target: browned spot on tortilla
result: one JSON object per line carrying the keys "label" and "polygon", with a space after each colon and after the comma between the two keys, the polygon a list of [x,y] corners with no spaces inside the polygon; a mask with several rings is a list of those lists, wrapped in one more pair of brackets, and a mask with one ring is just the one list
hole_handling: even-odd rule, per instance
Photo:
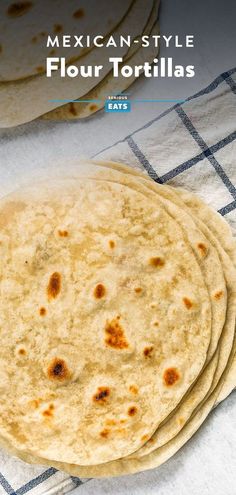
{"label": "browned spot on tortilla", "polygon": [[93,400],[96,404],[96,402],[100,404],[104,404],[106,403],[108,398],[110,395],[110,390],[108,387],[100,386],[102,387],[98,387],[96,394],[93,396]]}
{"label": "browned spot on tortilla", "polygon": [[165,262],[164,261],[161,257],[152,257],[151,259],[150,257],[149,264],[156,267],[160,267],[164,266]]}
{"label": "browned spot on tortilla", "polygon": [[146,441],[148,440],[149,436],[146,434],[144,434],[141,438],[141,440],[145,442]]}
{"label": "browned spot on tortilla", "polygon": [[151,347],[145,347],[145,350],[144,348],[143,353],[145,357],[149,357],[150,358],[152,356],[153,346],[149,346]]}
{"label": "browned spot on tortilla", "polygon": [[42,66],[38,66],[37,68],[36,66],[36,70],[38,73],[42,73],[44,71],[44,67]]}
{"label": "browned spot on tortilla", "polygon": [[77,114],[76,108],[73,102],[69,104],[69,111],[72,115],[76,116]]}
{"label": "browned spot on tortilla", "polygon": [[[179,273],[185,276],[188,274],[188,271],[184,265],[181,265],[179,271],[181,272]],[[176,277],[176,283],[178,283],[179,279],[180,278]]]}
{"label": "browned spot on tortilla", "polygon": [[155,327],[158,327],[159,326],[159,322],[156,321],[153,323]]}
{"label": "browned spot on tortilla", "polygon": [[114,249],[115,245],[115,242],[113,240],[109,240],[109,245],[111,249]]}
{"label": "browned spot on tortilla", "polygon": [[121,419],[120,422],[120,424],[123,424],[127,422],[127,420],[123,419]]}
{"label": "browned spot on tortilla", "polygon": [[61,290],[61,276],[58,272],[54,272],[51,276],[48,283],[47,290],[48,298],[50,299],[54,299],[57,297]]}
{"label": "browned spot on tortilla", "polygon": [[125,276],[121,278],[120,282],[120,286],[125,288],[129,288],[130,287],[130,283],[131,281],[130,277]]}
{"label": "browned spot on tortilla", "polygon": [[119,434],[119,436],[124,437],[128,436],[127,435],[127,429],[125,428],[118,428],[116,431],[117,434]]}
{"label": "browned spot on tortilla", "polygon": [[178,420],[178,422],[181,426],[185,423],[185,419],[182,417],[181,416]]}
{"label": "browned spot on tortilla", "polygon": [[176,287],[176,286],[178,282],[178,277],[177,276],[173,276],[171,280],[171,285],[172,287]]}
{"label": "browned spot on tortilla", "polygon": [[37,409],[39,407],[40,401],[37,399],[33,399],[35,400],[30,401],[30,405],[34,408]]}
{"label": "browned spot on tortilla", "polygon": [[166,369],[163,376],[164,382],[166,386],[172,386],[179,380],[180,376],[178,370],[175,368],[170,368]]}
{"label": "browned spot on tortilla", "polygon": [[224,292],[222,290],[220,291],[219,291],[214,294],[214,298],[217,300],[221,299],[222,295],[223,297]]}
{"label": "browned spot on tortilla", "polygon": [[97,285],[94,290],[94,296],[96,299],[100,299],[104,297],[106,293],[106,290],[104,285],[102,284],[97,284]]}
{"label": "browned spot on tortilla", "polygon": [[21,1],[13,3],[9,6],[7,12],[8,16],[9,16],[14,18],[19,17],[25,14],[29,11],[32,6],[32,2],[30,1]]}
{"label": "browned spot on tortilla", "polygon": [[58,230],[58,235],[61,237],[68,237],[69,234],[67,230]]}
{"label": "browned spot on tortilla", "polygon": [[31,40],[33,42],[31,43],[36,43],[37,41],[37,36],[33,36]]}
{"label": "browned spot on tortilla", "polygon": [[53,417],[53,410],[55,409],[54,404],[50,404],[47,409],[42,412],[43,416],[48,417]]}
{"label": "browned spot on tortilla", "polygon": [[134,289],[137,294],[141,293],[142,292],[142,288],[141,287],[137,287]]}
{"label": "browned spot on tortilla", "polygon": [[206,255],[208,250],[206,245],[204,243],[200,242],[199,244],[198,242],[198,248],[201,254],[201,255],[205,257]]}
{"label": "browned spot on tortilla", "polygon": [[138,387],[134,385],[130,385],[129,387],[129,391],[133,394],[136,394],[134,395],[138,394]]}
{"label": "browned spot on tortilla", "polygon": [[107,438],[109,436],[110,430],[106,428],[105,428],[100,432],[100,436],[103,438]]}
{"label": "browned spot on tortilla", "polygon": [[49,55],[54,55],[56,52],[55,48],[54,50],[53,48],[51,51],[50,49]]}
{"label": "browned spot on tortilla", "polygon": [[49,409],[47,409],[43,411],[42,414],[44,417],[53,417],[53,412]]}
{"label": "browned spot on tortilla", "polygon": [[73,17],[77,19],[82,18],[84,15],[84,10],[81,8],[77,10],[73,13]]}
{"label": "browned spot on tortilla", "polygon": [[124,331],[118,320],[114,318],[113,320],[107,322],[105,328],[106,337],[105,339],[105,343],[109,346],[115,349],[123,349],[128,348],[128,343],[125,337],[124,332]]}
{"label": "browned spot on tortilla", "polygon": [[92,112],[97,110],[98,108],[99,107],[95,104],[90,104],[89,106],[89,110],[92,111]]}
{"label": "browned spot on tortilla", "polygon": [[55,24],[54,27],[54,33],[58,33],[62,32],[63,28],[64,27],[60,24]]}
{"label": "browned spot on tortilla", "polygon": [[64,360],[60,358],[54,358],[49,367],[48,366],[47,374],[50,379],[57,381],[65,381],[69,379],[71,375],[67,366]]}
{"label": "browned spot on tortilla", "polygon": [[18,351],[19,354],[23,356],[24,355],[26,355],[26,350],[24,348],[20,348]]}
{"label": "browned spot on tortilla", "polygon": [[183,297],[183,302],[185,305],[187,309],[191,309],[193,306],[193,304],[191,300],[186,297]]}
{"label": "browned spot on tortilla", "polygon": [[117,421],[113,419],[107,419],[105,422],[106,425],[111,426],[115,426],[117,423]]}
{"label": "browned spot on tortilla", "polygon": [[46,308],[45,307],[41,307],[39,310],[40,317],[41,316],[45,316],[46,314]]}
{"label": "browned spot on tortilla", "polygon": [[128,411],[128,415],[130,416],[134,416],[137,412],[137,408],[136,406],[132,406],[130,407],[129,407]]}

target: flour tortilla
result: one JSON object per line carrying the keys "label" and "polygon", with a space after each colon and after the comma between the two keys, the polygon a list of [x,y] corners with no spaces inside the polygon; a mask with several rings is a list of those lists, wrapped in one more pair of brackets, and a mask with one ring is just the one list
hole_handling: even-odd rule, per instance
{"label": "flour tortilla", "polygon": [[[74,35],[88,35],[92,38],[98,34],[104,36],[112,32],[127,13],[132,4],[132,0],[102,0],[98,2],[94,0],[72,0],[68,1],[64,0],[38,0],[13,2],[15,0],[3,0],[0,4],[0,36],[1,52],[0,57],[1,61],[0,78],[1,82],[17,80],[45,72],[45,60],[50,54],[50,48],[47,48],[47,38],[49,34],[53,40],[56,34],[61,42],[63,34],[71,35],[72,45],[74,41]],[[60,46],[54,49],[56,53],[51,54],[51,56],[65,57],[67,63],[71,60],[82,56],[90,48],[74,47],[64,48]]]}
{"label": "flour tortilla", "polygon": [[[148,456],[148,459],[144,459],[144,462],[141,468],[139,461],[134,461],[133,464],[129,464],[129,468],[128,472],[132,472],[134,471],[152,467],[158,463],[162,462],[168,458],[170,452],[174,453],[176,446],[181,446],[181,442],[183,441],[183,435],[177,437],[173,443],[166,449],[160,449],[157,459],[153,456]],[[97,476],[104,475],[104,473],[108,468],[107,474],[111,475],[111,473],[114,475],[119,473],[120,474],[124,474],[127,470],[127,464],[126,460],[121,462],[124,464],[124,470],[120,473],[117,470],[114,463],[112,465],[93,468],[93,471],[86,474],[86,468],[80,468],[75,466],[70,467],[61,465],[56,466],[68,470],[73,474],[78,474],[83,476],[90,475],[95,475]],[[204,406],[203,410],[197,414],[196,419],[198,425],[206,413],[208,406]],[[188,438],[189,432],[195,431],[195,425],[190,429],[189,426],[185,430],[186,438],[185,442]],[[96,469],[100,471],[97,473]]]}
{"label": "flour tortilla", "polygon": [[[43,119],[48,120],[82,119],[90,116],[104,107],[107,96],[123,92],[136,80],[135,75],[128,78],[121,76],[114,78],[113,76],[112,70],[95,88],[85,95],[84,100],[101,100],[100,102],[84,103],[70,103],[49,112],[42,116]],[[122,67],[128,63],[131,67],[138,65],[142,65],[146,61],[152,63],[154,58],[158,55],[159,48],[156,48],[152,45],[146,48],[142,48],[138,49],[138,43],[132,47],[136,47],[136,49],[128,52]],[[159,25],[156,21],[160,2],[157,0],[154,4],[148,23],[142,35],[159,35]]]}
{"label": "flour tortilla", "polygon": [[[201,391],[202,395],[203,393],[203,389],[204,391],[207,386],[207,391],[210,385],[210,383],[208,387],[208,385],[207,382],[205,386],[204,384],[204,388],[200,383]],[[212,263],[213,262],[214,267],[217,266],[217,259],[216,261],[213,257]],[[87,170],[87,164],[86,166],[86,172]],[[201,399],[197,397],[199,401]]]}
{"label": "flour tortilla", "polygon": [[[1,204],[1,256],[4,267],[1,283],[1,294],[2,346],[0,351],[3,369],[6,375],[1,384],[1,406],[0,434],[18,450],[28,450],[34,455],[53,460],[86,465],[91,465],[125,456],[140,448],[177,405],[199,375],[206,361],[211,334],[211,306],[200,268],[178,225],[161,206],[152,205],[144,195],[119,184],[86,180],[64,180],[52,186],[47,182],[9,196]],[[100,297],[95,290],[100,285],[105,290],[104,299],[100,301]],[[173,294],[170,289],[172,280],[175,287]],[[109,244],[110,239],[115,243],[114,250]],[[185,298],[193,307],[186,307]],[[172,331],[173,324],[175,329],[174,339]]]}
{"label": "flour tortilla", "polygon": [[[225,354],[225,346],[223,346],[223,354]],[[222,373],[218,371],[218,378],[221,374]],[[215,378],[215,382],[216,382],[216,376]],[[82,475],[85,475],[83,472]],[[90,475],[91,475],[91,473],[87,474]],[[139,450],[137,454],[140,452]],[[143,450],[142,448],[141,450]],[[165,187],[165,189],[166,189],[166,188]],[[233,334],[232,333],[232,335],[233,335]],[[221,352],[222,352],[222,351],[221,350]],[[217,383],[215,383],[215,384],[216,384]],[[190,395],[191,395],[191,394],[190,393]],[[65,467],[66,469],[66,466]],[[110,472],[109,471],[109,473],[110,473]]]}
{"label": "flour tortilla", "polygon": [[[47,78],[44,74],[23,80],[6,83],[0,83],[0,127],[10,127],[19,125],[32,120],[59,106],[63,105],[63,102],[53,102],[50,100],[76,99],[80,98],[93,88],[109,73],[111,66],[108,59],[113,56],[122,57],[127,53],[129,47],[104,47],[100,48],[96,48],[72,63],[76,66],[87,65],[95,66],[99,61],[99,65],[103,65],[103,70],[98,78],[85,78],[81,77],[71,78],[61,78],[60,73],[54,73],[51,78]],[[115,30],[113,34],[117,37],[121,35],[126,36],[130,35],[132,40],[139,36],[146,24],[153,6],[153,0],[146,0],[144,9],[143,0],[136,0],[131,7],[124,19]]]}
{"label": "flour tortilla", "polygon": [[[212,373],[206,370],[190,394],[187,401],[178,409],[176,413],[167,424],[163,425],[162,429],[159,428],[154,436],[151,440],[150,445],[146,444],[139,452],[143,455],[165,443],[176,434],[177,434],[187,421],[194,410],[205,397],[205,389],[210,394],[209,388],[212,381]],[[215,260],[210,260],[209,252],[207,258],[208,264],[205,268],[207,275],[211,274],[211,283],[214,288],[218,285],[215,273],[217,264]],[[214,387],[215,387],[227,362],[221,359],[221,366],[219,366],[218,373],[214,382]],[[85,174],[91,172],[91,167],[87,163],[85,166]],[[216,355],[212,366],[214,371],[218,360]],[[209,237],[211,233],[202,224],[202,228]],[[163,186],[157,186],[159,191],[165,191],[169,189],[166,186],[163,190]],[[214,324],[219,323],[219,317],[216,311]],[[106,176],[103,170],[102,174],[103,178],[112,178],[110,175]],[[214,240],[211,235],[210,238],[214,245]],[[229,334],[228,329],[224,333]],[[212,352],[214,352],[216,345],[215,345]],[[110,167],[110,162],[107,167]],[[233,331],[231,328],[231,335]],[[141,177],[145,180],[144,176]],[[80,174],[81,172],[81,166],[80,168]],[[209,261],[211,262],[209,267]],[[92,170],[93,172],[93,165]]]}

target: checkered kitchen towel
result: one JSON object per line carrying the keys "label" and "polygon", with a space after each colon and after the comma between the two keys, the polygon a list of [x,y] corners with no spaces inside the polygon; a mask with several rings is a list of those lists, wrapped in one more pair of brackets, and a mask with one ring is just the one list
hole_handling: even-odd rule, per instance
{"label": "checkered kitchen towel", "polygon": [[[232,69],[218,77],[210,86],[191,97],[181,104],[177,104],[121,141],[100,152],[95,158],[117,160],[146,171],[157,182],[180,186],[195,192],[227,218],[233,227],[236,227],[236,69]],[[0,495],[23,495],[29,493],[33,495],[64,493],[89,481],[69,476],[52,468],[30,466],[0,451]]]}

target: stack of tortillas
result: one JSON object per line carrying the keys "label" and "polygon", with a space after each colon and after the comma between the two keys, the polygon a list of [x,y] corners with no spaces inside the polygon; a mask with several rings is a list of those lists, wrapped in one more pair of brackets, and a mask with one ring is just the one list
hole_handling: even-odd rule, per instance
{"label": "stack of tortillas", "polygon": [[68,164],[50,171],[47,178],[13,193],[1,200],[1,225],[0,244],[2,265],[1,282],[1,312],[0,431],[1,445],[27,462],[51,465],[76,476],[89,477],[112,476],[135,472],[159,466],[180,449],[202,424],[214,406],[231,392],[235,385],[236,250],[231,230],[221,216],[192,194],[186,191],[156,184],[146,176],[123,165],[105,162],[88,162]]}
{"label": "stack of tortillas", "polygon": [[[14,2],[6,0],[0,4],[0,127],[10,127],[25,123],[45,114],[45,118],[55,120],[81,118],[87,117],[104,106],[107,96],[122,92],[134,82],[135,77],[120,77],[114,78],[111,69],[110,57],[120,57],[132,67],[142,64],[146,61],[152,63],[159,50],[152,43],[146,48],[141,47],[139,38],[143,35],[158,35],[159,31],[157,19],[160,0],[105,0],[96,1],[74,0],[69,2],[65,0],[43,1],[39,0]],[[99,77],[61,77],[60,71],[53,72],[52,77],[46,77],[46,59],[46,57],[65,57],[67,65],[73,63],[75,67],[85,66],[104,65]],[[87,46],[86,35],[90,35],[91,47],[73,47],[73,36],[84,35],[83,42]],[[57,35],[61,43],[59,47],[47,48],[47,38],[49,34],[53,38]],[[104,47],[94,47],[92,41],[96,35],[104,37]],[[71,48],[61,47],[63,34],[71,36]],[[129,48],[125,43],[120,47],[120,36],[126,38],[130,36],[131,44]],[[62,100],[73,100],[82,99],[88,103],[72,103],[64,104]],[[105,46],[112,35],[118,46]]]}

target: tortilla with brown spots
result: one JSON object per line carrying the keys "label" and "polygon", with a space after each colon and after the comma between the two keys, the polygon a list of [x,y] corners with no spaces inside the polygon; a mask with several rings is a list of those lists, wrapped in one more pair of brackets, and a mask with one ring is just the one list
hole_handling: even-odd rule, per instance
{"label": "tortilla with brown spots", "polygon": [[[195,221],[203,230],[211,243],[218,251],[226,279],[228,296],[228,308],[226,322],[219,341],[219,348],[193,389],[187,396],[187,400],[183,401],[179,409],[171,419],[157,430],[157,438],[152,437],[147,444],[130,459],[125,459],[102,465],[93,468],[56,463],[54,465],[74,475],[85,476],[112,476],[139,471],[145,469],[150,469],[163,463],[181,447],[191,437],[207,416],[215,403],[224,394],[229,393],[235,385],[235,378],[231,372],[235,362],[235,342],[233,346],[235,327],[235,272],[230,258],[235,260],[235,243],[229,228],[223,219],[196,197],[184,191],[175,190],[168,187],[156,186],[160,195],[172,200],[174,204],[180,206],[194,217]],[[139,459],[139,452],[145,451],[146,445],[157,445],[157,441],[161,447]],[[132,170],[116,164],[108,165],[129,174],[133,174]],[[32,457],[25,455],[25,459],[35,462]],[[143,174],[141,183],[149,181]],[[156,188],[152,181],[151,189]],[[215,290],[212,295],[214,299]],[[163,443],[159,441],[160,436]],[[167,442],[165,446],[164,437]],[[193,411],[196,406],[196,412]]]}
{"label": "tortilla with brown spots", "polygon": [[[79,69],[82,65],[94,67],[98,63],[104,67],[99,73],[99,77],[61,77],[60,71],[53,72],[52,77],[48,77],[44,74],[39,74],[36,76],[16,81],[0,83],[0,127],[10,127],[34,120],[36,118],[62,105],[64,99],[68,100],[68,95],[71,100],[81,98],[99,84],[111,70],[110,57],[125,57],[128,51],[133,49],[136,45],[132,45],[133,40],[141,35],[148,20],[153,7],[153,0],[148,0],[145,1],[145,6],[142,0],[134,0],[126,15],[111,34],[117,39],[121,36],[125,37],[130,36],[131,44],[131,49],[126,45],[114,47],[113,45],[97,47],[87,53],[83,53],[79,59],[75,57],[71,63]],[[93,18],[97,29],[97,17]],[[4,47],[0,56],[1,58],[4,52]],[[37,64],[36,67],[42,66]],[[158,2],[159,6],[159,0],[154,0]],[[32,106],[32,99],[34,103]]]}
{"label": "tortilla with brown spots", "polygon": [[[0,204],[2,216],[5,220],[1,230],[1,256],[4,266],[1,282],[2,298],[1,316],[4,321],[0,353],[1,362],[11,375],[11,386],[4,382],[0,399],[1,420],[0,435],[14,448],[48,460],[86,466],[111,461],[134,453],[152,436],[159,426],[175,409],[198,377],[210,356],[212,322],[211,315],[211,302],[200,266],[182,227],[163,206],[130,185],[107,180],[66,178],[33,185],[7,197]],[[23,366],[19,366],[17,358],[9,359],[15,347],[23,341],[28,357]],[[190,311],[182,306],[182,293],[196,302],[196,310]],[[178,378],[171,386],[162,380],[167,370],[173,370]],[[107,289],[103,298],[94,298],[94,289],[99,283]],[[63,242],[57,232],[62,227],[71,234]],[[204,236],[191,225],[190,233],[195,233],[199,241],[204,242]],[[150,258],[159,258],[165,262],[158,267],[149,263]],[[42,398],[39,408],[29,408],[29,402]],[[47,315],[43,320],[38,311],[39,307],[47,307]],[[143,287],[142,296],[137,297],[133,287],[140,287],[140,281]],[[142,350],[153,347],[151,356],[147,359]],[[119,425],[106,425],[114,418],[119,421]],[[53,413],[42,413],[49,410],[49,403],[54,405]],[[111,250],[109,243],[112,238],[116,246]],[[175,286],[170,283],[170,275],[176,279]],[[158,327],[151,324],[154,320],[160,322]],[[224,305],[224,298],[216,303]],[[12,426],[17,423],[17,430]]]}
{"label": "tortilla with brown spots", "polygon": [[[90,35],[91,39],[98,34],[105,37],[108,33],[112,33],[116,27],[127,13],[132,4],[132,0],[101,0],[97,2],[93,0],[88,1],[84,0],[52,0],[40,0],[24,1],[4,0],[0,5],[0,42],[2,46],[1,59],[0,81],[3,82],[24,79],[35,75],[39,72],[37,68],[42,67],[41,72],[45,72],[45,62],[50,50],[47,46],[47,37],[51,36],[52,40],[56,35],[71,35],[72,46],[75,42],[74,36],[83,34],[85,36]],[[87,48],[79,46],[64,47],[60,46],[54,48],[56,57],[65,57],[67,64],[71,58],[75,59],[80,57],[93,48],[92,46]],[[63,39],[59,36],[60,45]]]}

